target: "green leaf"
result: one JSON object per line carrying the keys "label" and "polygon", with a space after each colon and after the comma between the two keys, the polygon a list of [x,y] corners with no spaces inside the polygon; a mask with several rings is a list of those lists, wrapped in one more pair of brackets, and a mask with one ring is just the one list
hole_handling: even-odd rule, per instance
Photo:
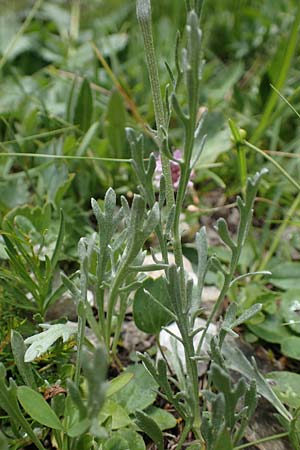
{"label": "green leaf", "polygon": [[82,350],[82,365],[83,373],[88,385],[87,408],[89,417],[92,419],[97,416],[105,401],[107,366],[107,355],[102,347],[99,346],[95,348],[93,356],[84,346]]}
{"label": "green leaf", "polygon": [[300,288],[299,276],[300,270],[300,262],[282,262],[278,266],[272,267],[272,275],[269,281],[277,287],[285,290],[290,289]]}
{"label": "green leaf", "polygon": [[111,397],[112,400],[124,407],[128,414],[132,414],[138,409],[142,410],[151,405],[156,400],[156,390],[158,386],[149,373],[142,364],[137,364],[128,367],[124,373],[129,373],[134,375],[131,381],[120,391]]}
{"label": "green leaf", "polygon": [[105,129],[110,145],[113,157],[118,158],[124,158],[128,157],[127,143],[126,136],[125,128],[126,124],[126,110],[124,106],[124,102],[123,98],[119,92],[116,89],[112,94],[109,101],[106,118],[106,125]]}
{"label": "green leaf", "polygon": [[266,315],[265,319],[262,323],[256,324],[252,324],[248,323],[247,326],[251,331],[251,332],[255,334],[262,339],[268,342],[276,343],[280,343],[286,338],[292,335],[287,326],[283,326],[283,322],[278,315]]}
{"label": "green leaf", "polygon": [[53,272],[59,259],[63,243],[64,238],[65,228],[64,214],[62,209],[61,208],[60,215],[60,223],[58,235],[56,242],[55,247],[53,254],[51,258],[51,268]]}
{"label": "green leaf", "polygon": [[266,375],[267,382],[270,380],[270,384],[273,390],[283,403],[287,405],[291,408],[295,408],[295,409],[300,407],[300,375],[298,374],[286,371],[271,372]]}
{"label": "green leaf", "polygon": [[142,411],[136,411],[136,423],[138,427],[150,437],[157,446],[157,450],[164,450],[164,444],[162,431],[154,420]]}
{"label": "green leaf", "polygon": [[165,410],[154,406],[149,406],[145,411],[146,414],[154,420],[162,431],[165,430],[173,428],[177,425],[177,422],[175,418],[172,414]]}
{"label": "green leaf", "polygon": [[[143,284],[141,288],[136,291],[133,304],[133,315],[136,326],[143,331],[150,334],[158,334],[161,330],[162,326],[168,325],[172,318],[164,308],[160,306],[160,304],[170,309],[171,305],[165,278],[161,277],[155,280],[151,279],[147,279]],[[153,301],[147,292],[149,292],[158,302]]]}
{"label": "green leaf", "polygon": [[115,436],[115,435],[106,441],[106,442],[103,448],[103,450],[130,450],[130,448],[126,439],[125,439],[119,435]]}
{"label": "green leaf", "polygon": [[281,344],[281,350],[284,355],[294,359],[300,360],[300,337],[296,336],[290,336],[282,341]]}
{"label": "green leaf", "polygon": [[128,413],[125,408],[116,401],[109,399],[105,403],[99,415],[99,423],[101,424],[105,422],[110,416],[112,421],[111,428],[114,430],[122,428],[127,426],[131,424],[132,422],[131,418],[129,417]]}
{"label": "green leaf", "polygon": [[24,409],[30,416],[32,418],[39,423],[50,428],[58,430],[63,430],[63,427],[59,419],[55,413],[51,408],[43,397],[43,396],[27,386],[19,386],[17,389],[17,396],[19,401]]}
{"label": "green leaf", "polygon": [[19,372],[22,377],[25,384],[33,388],[36,388],[36,384],[31,366],[30,364],[25,362],[24,359],[26,348],[24,341],[21,335],[16,331],[12,329],[11,336],[11,345],[15,363],[16,363]]}
{"label": "green leaf", "polygon": [[4,365],[0,362],[0,406],[8,415],[13,425],[17,428],[21,426],[39,450],[45,450],[43,446],[39,440],[28,422],[25,418],[19,406],[17,399],[17,388],[16,384],[12,378],[10,378],[8,387],[6,381],[6,371]]}
{"label": "green leaf", "polygon": [[77,155],[78,156],[84,156],[89,147],[94,137],[97,135],[100,125],[99,121],[97,121],[92,124],[84,136],[82,141],[76,153]]}
{"label": "green leaf", "polygon": [[79,125],[82,131],[87,132],[87,131],[91,125],[91,123],[93,112],[93,98],[92,93],[89,82],[85,78],[81,85],[75,109],[74,118],[74,123]]}
{"label": "green leaf", "polygon": [[233,450],[234,447],[233,446],[229,430],[225,429],[224,429],[220,435],[215,445],[215,449],[217,450],[221,449],[224,450]]}
{"label": "green leaf", "polygon": [[232,328],[234,328],[242,324],[250,319],[260,312],[262,308],[262,304],[258,303],[256,304],[255,304],[243,312],[232,324]]}
{"label": "green leaf", "polygon": [[81,436],[82,435],[89,429],[90,425],[90,420],[87,418],[84,419],[75,421],[71,425],[67,430],[67,432],[68,436],[72,438]]}
{"label": "green leaf", "polygon": [[124,388],[130,381],[133,377],[133,373],[127,372],[123,372],[118,376],[110,381],[106,392],[106,396],[108,397],[113,395],[117,392]]}
{"label": "green leaf", "polygon": [[8,441],[4,434],[0,431],[0,450],[9,450],[9,446]]}
{"label": "green leaf", "polygon": [[292,330],[299,334],[300,334],[300,289],[292,289],[282,294],[281,299],[280,307],[280,311],[284,320]]}
{"label": "green leaf", "polygon": [[[123,438],[127,443],[129,449],[132,450],[146,450],[146,447],[142,437],[136,432],[135,431],[128,428],[126,428],[119,431],[113,433],[113,437],[117,436]],[[115,450],[115,448],[112,449]]]}

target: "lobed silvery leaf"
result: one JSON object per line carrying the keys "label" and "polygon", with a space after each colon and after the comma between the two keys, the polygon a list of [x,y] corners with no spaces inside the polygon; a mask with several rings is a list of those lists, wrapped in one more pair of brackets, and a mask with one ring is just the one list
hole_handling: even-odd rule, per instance
{"label": "lobed silvery leaf", "polygon": [[195,296],[193,304],[193,310],[198,309],[200,304],[204,283],[205,275],[207,270],[208,262],[207,256],[208,250],[208,245],[207,240],[206,231],[205,227],[201,227],[201,229],[196,233],[195,244],[197,252],[197,271],[196,275],[197,279],[197,283]]}
{"label": "lobed silvery leaf", "polygon": [[59,339],[62,338],[64,343],[71,338],[70,337],[77,333],[77,324],[75,323],[68,322],[64,324],[56,324],[52,325],[48,324],[40,324],[40,328],[41,327],[47,330],[29,337],[23,342],[30,345],[25,354],[24,359],[25,362],[30,362],[47,352],[50,347]]}
{"label": "lobed silvery leaf", "polygon": [[116,206],[116,195],[115,191],[111,188],[109,188],[106,193],[105,195],[104,202],[104,211],[106,220],[110,220],[112,221],[114,213]]}
{"label": "lobed silvery leaf", "polygon": [[154,231],[155,227],[158,225],[160,218],[160,213],[159,204],[156,202],[148,214],[148,216],[145,222],[143,227],[143,231],[144,239],[148,238],[150,234]]}
{"label": "lobed silvery leaf", "polygon": [[223,218],[219,218],[217,222],[217,227],[218,233],[221,238],[223,241],[231,251],[234,251],[236,249],[236,245],[234,241],[232,239],[229,233],[228,226],[226,222]]}
{"label": "lobed silvery leaf", "polygon": [[124,217],[126,225],[128,226],[130,221],[130,208],[127,199],[123,196],[121,196],[121,203],[124,213]]}
{"label": "lobed silvery leaf", "polygon": [[[205,143],[207,138],[207,135],[205,134],[200,141],[200,143],[193,147],[195,148],[195,147],[197,148],[193,150],[192,156],[190,164],[190,170],[194,170],[193,169],[197,163],[201,155],[204,148]],[[195,140],[197,137],[198,136],[195,136]]]}
{"label": "lobed silvery leaf", "polygon": [[269,385],[266,380],[263,376],[259,371],[253,358],[252,365],[245,356],[240,349],[236,348],[231,345],[227,345],[225,341],[222,351],[226,359],[226,363],[229,368],[238,372],[250,380],[255,380],[257,388],[258,393],[268,400],[283,417],[289,421],[292,418],[290,413],[276,395]]}
{"label": "lobed silvery leaf", "polygon": [[185,126],[188,122],[188,117],[183,111],[180,105],[176,94],[174,93],[172,93],[171,98],[171,103],[174,110],[177,116]]}
{"label": "lobed silvery leaf", "polygon": [[172,230],[174,225],[175,215],[176,209],[175,205],[173,205],[170,210],[168,215],[165,228],[165,232],[164,234],[166,239],[169,239],[171,235]]}

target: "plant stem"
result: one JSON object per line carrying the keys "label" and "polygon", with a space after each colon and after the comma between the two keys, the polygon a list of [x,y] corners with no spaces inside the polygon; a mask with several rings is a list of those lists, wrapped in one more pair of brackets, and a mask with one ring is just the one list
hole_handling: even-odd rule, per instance
{"label": "plant stem", "polygon": [[150,0],[137,0],[137,16],[143,37],[144,47],[152,95],[153,101],[159,147],[161,155],[162,167],[162,171],[165,178],[166,186],[166,194],[167,212],[170,211],[174,203],[174,194],[172,184],[172,180],[169,160],[165,154],[161,151],[163,139],[163,129],[165,129],[167,124],[163,104],[158,71],[153,40],[152,26],[151,21],[151,5]]}
{"label": "plant stem", "polygon": [[274,440],[277,440],[288,436],[289,434],[288,432],[284,432],[275,435],[259,439],[255,441],[251,442],[235,447],[234,446],[234,450],[241,450],[249,447],[256,446],[259,444],[267,442]]}

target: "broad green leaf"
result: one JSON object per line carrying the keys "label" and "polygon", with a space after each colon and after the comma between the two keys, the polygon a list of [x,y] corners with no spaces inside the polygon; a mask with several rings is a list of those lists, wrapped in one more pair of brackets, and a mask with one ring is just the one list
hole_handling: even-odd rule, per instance
{"label": "broad green leaf", "polygon": [[17,398],[17,388],[16,384],[11,377],[7,386],[6,379],[6,371],[4,365],[0,362],[0,408],[6,412],[11,421],[13,425],[17,428],[21,426],[39,450],[45,450],[39,439],[37,437],[32,428],[26,419],[21,411]]}
{"label": "broad green leaf", "polygon": [[57,204],[61,199],[63,195],[69,187],[75,175],[69,174],[67,165],[61,161],[57,162],[57,161],[46,167],[40,171],[40,180],[39,187],[41,195],[46,194],[49,202],[53,204]]}
{"label": "broad green leaf", "polygon": [[29,189],[29,185],[26,181],[26,176],[24,173],[24,177],[14,178],[15,179],[8,178],[4,181],[0,181],[0,204],[7,208],[11,209],[28,202],[30,196]]}
{"label": "broad green leaf", "polygon": [[43,396],[27,386],[19,386],[17,389],[17,396],[19,401],[24,409],[30,416],[32,418],[39,423],[50,428],[58,430],[63,430],[62,424],[59,419],[55,413],[51,408],[43,397]]}
{"label": "broad green leaf", "polygon": [[68,190],[71,185],[74,178],[75,178],[75,174],[73,173],[69,174],[66,180],[59,186],[57,190],[54,198],[54,202],[57,207],[59,206],[61,201],[65,194]]}
{"label": "broad green leaf", "polygon": [[262,323],[256,324],[252,324],[248,323],[247,325],[250,331],[262,339],[268,342],[276,343],[280,343],[286,338],[292,335],[291,331],[289,331],[288,327],[283,325],[283,321],[281,319],[278,315],[266,315],[265,319]]}
{"label": "broad green leaf", "polygon": [[74,118],[74,124],[79,125],[82,131],[87,132],[87,131],[91,125],[91,123],[93,112],[93,98],[92,93],[89,82],[85,78],[81,85],[80,91],[79,92],[75,109]]}
{"label": "broad green leaf", "polygon": [[300,375],[298,374],[286,371],[271,372],[266,375],[267,382],[270,380],[270,385],[276,394],[282,402],[292,408],[300,408]]}
{"label": "broad green leaf", "polygon": [[295,289],[300,288],[300,281],[299,277],[300,271],[300,262],[284,262],[276,266],[271,268],[272,275],[269,280],[273,284],[277,287],[283,289]]}
{"label": "broad green leaf", "polygon": [[111,426],[113,430],[119,429],[127,426],[133,423],[124,407],[117,402],[110,399],[108,399],[101,410],[99,416],[99,423],[101,424],[105,421],[111,416],[112,422]]}
{"label": "broad green leaf", "polygon": [[224,429],[218,438],[217,442],[215,445],[215,449],[218,450],[232,450],[234,449],[231,438],[230,433],[225,427]]}
{"label": "broad green leaf", "polygon": [[0,431],[0,450],[9,450],[9,446],[8,441],[5,435]]}
{"label": "broad green leaf", "polygon": [[137,426],[151,438],[157,446],[157,450],[164,450],[164,444],[163,435],[161,430],[155,421],[145,413],[142,411],[137,411],[136,414],[136,422]]}
{"label": "broad green leaf", "polygon": [[25,354],[24,358],[25,362],[30,362],[43,354],[60,338],[62,338],[64,343],[73,335],[77,333],[77,327],[73,324],[68,322],[64,324],[56,324],[52,325],[46,324],[41,324],[40,326],[47,329],[44,331],[35,335],[28,337],[24,342],[30,345]]}
{"label": "broad green leaf", "polygon": [[51,204],[47,203],[41,208],[37,206],[33,207],[26,205],[18,207],[13,209],[4,217],[3,224],[3,228],[8,231],[8,222],[13,223],[15,217],[19,216],[23,216],[27,218],[32,224],[36,230],[40,233],[44,233],[45,229],[49,228],[51,221]]}
{"label": "broad green leaf", "polygon": [[124,407],[128,414],[134,413],[138,409],[142,410],[151,405],[155,401],[156,397],[155,391],[158,387],[156,383],[152,377],[142,364],[137,364],[128,367],[124,373],[129,373],[134,375],[131,381],[120,391],[111,397],[111,399],[119,404]]}
{"label": "broad green leaf", "polygon": [[133,377],[134,376],[132,373],[128,372],[123,372],[117,377],[113,379],[109,382],[106,394],[107,397],[111,396],[125,387],[130,381]]}
{"label": "broad green leaf", "polygon": [[120,158],[128,157],[128,147],[125,130],[126,122],[126,110],[124,106],[124,102],[123,98],[119,92],[116,89],[112,94],[109,101],[107,113],[106,118],[106,134],[108,138],[113,157]]}
{"label": "broad green leaf", "polygon": [[126,439],[125,439],[119,435],[115,436],[116,435],[113,436],[105,442],[103,449],[104,450],[130,450],[130,448]]}
{"label": "broad green leaf", "polygon": [[25,384],[35,389],[36,385],[32,369],[29,363],[24,362],[24,356],[26,351],[26,347],[23,339],[21,335],[16,331],[12,329],[11,336],[11,345],[14,358],[16,364],[19,372],[22,377]]}
{"label": "broad green leaf", "polygon": [[300,360],[300,337],[298,336],[291,336],[284,339],[281,343],[281,350],[284,355],[294,359]]}
{"label": "broad green leaf", "polygon": [[177,422],[174,416],[166,410],[159,408],[156,407],[151,405],[151,406],[146,409],[145,413],[154,420],[162,431],[165,430],[173,428],[177,425]]}
{"label": "broad green leaf", "polygon": [[146,450],[146,447],[143,438],[135,431],[128,428],[126,428],[119,431],[113,433],[114,438],[115,436],[123,438],[127,443],[129,449],[132,450]]}
{"label": "broad green leaf", "polygon": [[79,436],[84,434],[88,429],[90,425],[90,421],[88,418],[84,418],[86,419],[76,421],[67,429],[67,433],[69,437],[79,437]]}
{"label": "broad green leaf", "polygon": [[281,298],[280,309],[281,314],[284,320],[292,330],[299,334],[300,334],[300,289],[294,289],[286,292],[282,294]]}
{"label": "broad green leaf", "polygon": [[[133,309],[133,315],[136,326],[143,331],[150,334],[158,334],[161,330],[162,326],[166,325],[170,322],[171,318],[167,311],[158,304],[159,303],[170,309],[171,306],[167,287],[166,280],[162,277],[154,280],[152,279],[147,279],[141,288],[137,290],[134,298]],[[158,302],[154,302],[144,290],[148,291]]]}

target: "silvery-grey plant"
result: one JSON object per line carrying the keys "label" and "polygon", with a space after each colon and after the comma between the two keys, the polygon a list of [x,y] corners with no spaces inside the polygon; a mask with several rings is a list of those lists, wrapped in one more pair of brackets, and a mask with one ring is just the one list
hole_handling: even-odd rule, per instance
{"label": "silvery-grey plant", "polygon": [[[199,388],[198,361],[203,357],[201,351],[207,332],[229,289],[241,277],[235,278],[236,269],[252,218],[252,210],[260,178],[264,174],[263,170],[248,180],[243,196],[237,200],[240,216],[236,238],[231,237],[226,222],[221,218],[217,223],[217,232],[232,254],[227,268],[214,256],[208,257],[208,245],[204,227],[197,233],[195,243],[198,256],[198,264],[195,283],[187,277],[184,268],[180,229],[180,218],[191,174],[201,154],[205,141],[202,129],[203,115],[199,114],[200,81],[202,68],[200,18],[203,0],[186,0],[187,21],[183,38],[178,33],[175,48],[175,72],[167,65],[170,81],[163,101],[152,35],[150,0],[137,0],[137,15],[143,38],[155,113],[156,129],[151,132],[161,158],[162,174],[160,179],[158,199],[153,179],[157,160],[152,152],[148,158],[144,151],[143,137],[131,129],[127,129],[127,137],[131,147],[132,163],[139,181],[140,194],[135,194],[130,205],[124,196],[118,209],[116,194],[113,189],[108,189],[102,207],[96,200],[92,200],[92,208],[98,224],[98,236],[91,239],[81,238],[78,248],[80,263],[79,278],[75,280],[64,276],[63,281],[74,297],[78,311],[77,350],[74,379],[68,383],[69,396],[78,409],[78,423],[84,424],[82,435],[88,430],[100,436],[103,430],[97,428],[94,418],[100,409],[104,400],[105,354],[97,349],[94,355],[94,365],[87,360],[90,356],[84,348],[86,322],[106,349],[106,354],[117,361],[117,347],[127,307],[135,291],[142,289],[147,302],[159,307],[166,317],[176,322],[181,336],[171,335],[184,347],[185,369],[179,360],[180,376],[169,373],[166,359],[161,359],[155,364],[148,354],[139,354],[140,358],[159,386],[159,394],[172,405],[185,423],[177,444],[177,450],[181,449],[191,430],[195,439],[189,450],[221,450],[236,450],[255,408],[257,399],[256,390],[273,402],[284,419],[289,421],[291,417],[254,367],[242,360],[249,383],[242,379],[236,387],[232,386],[226,360],[226,352],[222,353],[226,335],[235,335],[233,328],[246,321],[260,310],[261,305],[255,305],[238,317],[236,305],[231,305],[219,327],[219,336],[211,341],[210,364],[207,389],[201,392]],[[195,328],[196,319],[202,311],[202,292],[207,272],[212,266],[223,275],[223,285],[219,296],[203,328]],[[0,397],[0,404],[26,431],[38,448],[44,448],[19,410],[15,384],[6,385],[4,368],[0,367],[3,393]],[[32,360],[19,336],[15,333],[12,343],[17,366],[26,384],[34,388],[34,379],[27,362]],[[163,281],[169,300],[167,305],[144,288],[145,272],[164,269],[165,273]],[[156,443],[158,450],[164,450],[163,435],[154,421],[144,411],[136,411],[136,424]],[[182,127],[182,158],[177,161],[169,146],[169,126],[172,115],[176,116]],[[58,338],[71,335],[74,329],[68,324],[64,327],[55,324],[44,337],[42,352]],[[154,231],[157,235],[160,257],[152,248],[153,264],[144,265],[144,244]],[[176,195],[173,188],[170,164],[174,160],[180,168],[180,177]],[[83,401],[80,391],[80,378],[82,373],[90,383],[87,401]],[[98,316],[97,320],[87,299],[88,289],[93,289]],[[61,438],[60,427],[55,420],[53,428],[58,442]],[[175,264],[169,261],[169,249],[174,253]],[[94,378],[96,365],[101,373],[101,379]],[[75,439],[81,435],[70,429],[71,437]],[[28,390],[19,389],[21,401]],[[193,339],[199,332],[200,337],[197,347]],[[60,443],[68,450],[68,438]],[[180,88],[184,93],[183,101],[178,94]],[[36,337],[27,342],[33,344],[40,338]],[[96,269],[91,268],[96,258]],[[9,398],[14,400],[11,409]]]}

